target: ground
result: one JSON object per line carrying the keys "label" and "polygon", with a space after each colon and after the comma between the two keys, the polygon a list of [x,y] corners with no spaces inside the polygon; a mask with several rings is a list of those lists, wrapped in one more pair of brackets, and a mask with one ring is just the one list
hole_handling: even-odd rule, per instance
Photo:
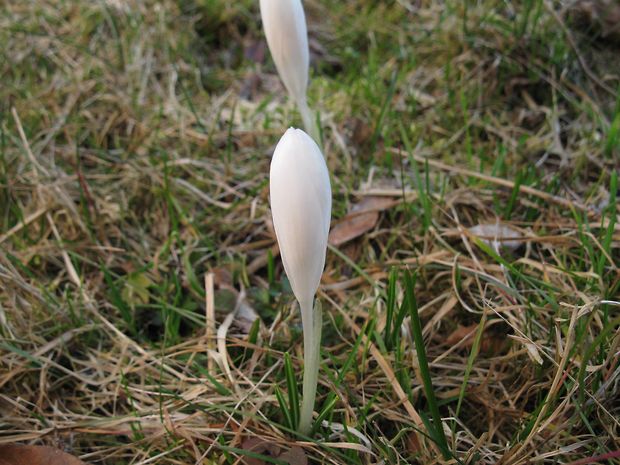
{"label": "ground", "polygon": [[[617,204],[620,157],[620,43],[613,31],[613,1],[435,1],[306,0],[312,67],[308,99],[321,122],[322,144],[332,178],[334,232],[318,297],[323,309],[322,357],[316,411],[322,417],[311,437],[297,438],[288,421],[303,368],[300,318],[278,255],[268,202],[268,169],[273,148],[286,128],[302,122],[279,80],[264,41],[257,1],[194,0],[127,0],[0,2],[0,442],[56,446],[93,464],[234,464],[254,445],[273,456],[297,443],[303,453],[289,463],[372,464],[515,464],[620,463],[620,297],[620,227]],[[371,208],[361,218],[350,211]]]}

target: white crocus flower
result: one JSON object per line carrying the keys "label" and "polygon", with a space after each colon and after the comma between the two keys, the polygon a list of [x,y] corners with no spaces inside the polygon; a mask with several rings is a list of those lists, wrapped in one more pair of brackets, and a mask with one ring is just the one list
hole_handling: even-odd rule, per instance
{"label": "white crocus flower", "polygon": [[281,79],[290,95],[295,101],[302,117],[305,129],[318,141],[318,131],[310,110],[307,104],[306,95],[308,83],[309,61],[309,52],[307,30],[304,11],[301,0],[260,0],[260,7],[263,26],[270,51]]}
{"label": "white crocus flower", "polygon": [[308,434],[311,428],[312,416],[315,399],[318,375],[321,331],[321,316],[320,307],[315,309],[313,305],[315,293],[319,285],[324,266],[331,214],[331,188],[328,170],[323,156],[315,141],[302,130],[289,128],[277,145],[272,159],[270,171],[270,201],[274,227],[284,267],[301,310],[304,339],[304,363],[303,394],[299,430],[303,434]]}

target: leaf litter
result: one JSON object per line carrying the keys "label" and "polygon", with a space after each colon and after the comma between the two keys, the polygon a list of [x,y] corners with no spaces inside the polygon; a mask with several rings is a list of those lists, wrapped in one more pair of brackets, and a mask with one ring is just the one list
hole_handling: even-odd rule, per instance
{"label": "leaf litter", "polygon": [[47,446],[29,445],[0,445],[0,465],[87,465],[74,456],[55,448]]}
{"label": "leaf litter", "polygon": [[360,201],[352,206],[346,216],[332,227],[329,236],[329,243],[335,246],[341,245],[361,236],[375,227],[379,220],[380,213],[399,204],[400,201],[387,197],[370,195],[365,197]]}

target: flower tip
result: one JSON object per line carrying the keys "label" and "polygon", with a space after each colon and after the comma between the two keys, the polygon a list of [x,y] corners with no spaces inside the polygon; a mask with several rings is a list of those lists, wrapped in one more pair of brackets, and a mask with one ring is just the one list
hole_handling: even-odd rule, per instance
{"label": "flower tip", "polygon": [[304,129],[298,128],[290,127],[288,131],[293,131],[296,135],[305,138],[309,138],[307,139],[313,140],[310,136]]}
{"label": "flower tip", "polygon": [[312,138],[303,130],[299,128],[297,128],[290,126],[286,131],[281,139],[282,140],[295,140],[299,142],[306,142],[310,140],[314,142]]}

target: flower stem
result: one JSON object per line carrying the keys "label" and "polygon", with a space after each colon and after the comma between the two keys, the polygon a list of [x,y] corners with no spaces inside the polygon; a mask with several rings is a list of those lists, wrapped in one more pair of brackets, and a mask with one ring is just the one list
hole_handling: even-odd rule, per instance
{"label": "flower stem", "polygon": [[322,321],[321,307],[317,300],[317,307],[313,310],[312,301],[300,304],[304,338],[304,365],[303,382],[302,403],[300,413],[299,432],[304,435],[309,435],[312,428],[312,416],[315,402],[318,378]]}
{"label": "flower stem", "polygon": [[312,137],[319,146],[321,145],[320,134],[318,126],[313,116],[312,112],[308,106],[306,99],[304,99],[297,102],[298,109],[300,113],[303,123],[305,131]]}

